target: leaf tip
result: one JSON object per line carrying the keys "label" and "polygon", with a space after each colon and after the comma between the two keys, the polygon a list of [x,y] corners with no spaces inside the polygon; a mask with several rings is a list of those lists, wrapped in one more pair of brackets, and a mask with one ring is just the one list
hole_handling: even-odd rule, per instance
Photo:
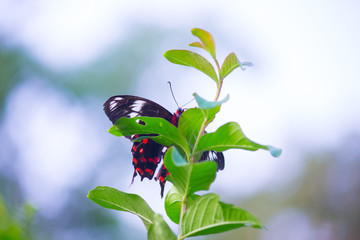
{"label": "leaf tip", "polygon": [[282,149],[278,148],[268,145],[265,147],[267,147],[273,157],[280,157],[281,153],[282,153]]}
{"label": "leaf tip", "polygon": [[196,32],[199,31],[199,28],[192,28],[191,31],[192,34],[195,35],[196,35]]}
{"label": "leaf tip", "polygon": [[229,97],[229,93],[223,100],[217,101],[208,101],[198,95],[199,94],[194,93],[193,95],[195,98],[198,104],[199,108],[204,109],[210,109],[218,106],[228,101]]}
{"label": "leaf tip", "polygon": [[169,51],[165,51],[163,54],[163,55],[167,60],[169,57],[169,55],[171,50],[167,50]]}
{"label": "leaf tip", "polygon": [[263,225],[262,228],[263,229],[267,231],[270,231],[267,227]]}
{"label": "leaf tip", "polygon": [[203,44],[202,44],[199,42],[192,42],[194,43],[190,43],[189,46],[203,48]]}
{"label": "leaf tip", "polygon": [[241,62],[239,61],[240,68],[243,70],[247,69],[245,68],[248,67],[252,67],[255,65],[251,62]]}

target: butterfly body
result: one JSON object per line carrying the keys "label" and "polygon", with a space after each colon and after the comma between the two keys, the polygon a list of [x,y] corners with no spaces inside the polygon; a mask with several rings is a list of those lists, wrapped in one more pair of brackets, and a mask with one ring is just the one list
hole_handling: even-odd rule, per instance
{"label": "butterfly body", "polygon": [[[160,105],[148,99],[130,95],[118,95],[109,98],[104,104],[104,111],[113,124],[121,117],[126,117],[130,118],[142,116],[157,117],[163,118],[172,124],[177,127],[180,116],[186,110],[180,108],[173,114]],[[134,167],[134,172],[132,182],[137,175],[139,175],[142,181],[145,178],[152,179],[154,175],[158,165],[162,160],[167,149],[167,147],[147,138],[143,139],[146,134],[142,134],[138,135],[134,135],[128,138],[134,143],[131,150],[133,157],[132,163]],[[221,170],[224,168],[224,157],[221,152],[207,151],[202,154],[199,161],[210,160],[215,161],[218,165],[218,169]],[[155,180],[159,180],[161,188],[161,195],[162,197],[166,180],[164,179],[170,174],[162,163]],[[138,141],[134,141],[141,136],[142,139]]]}

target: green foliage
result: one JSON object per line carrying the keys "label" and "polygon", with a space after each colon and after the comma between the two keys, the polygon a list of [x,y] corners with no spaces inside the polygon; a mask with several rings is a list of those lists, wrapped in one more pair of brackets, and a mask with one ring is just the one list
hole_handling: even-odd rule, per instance
{"label": "green foliage", "polygon": [[199,144],[196,150],[200,152],[212,150],[217,151],[224,151],[233,148],[238,148],[246,150],[257,151],[255,150],[262,149],[269,150],[274,157],[278,157],[281,153],[280,149],[274,147],[261,145],[254,142],[250,140],[245,136],[240,127],[238,123],[234,122],[229,122],[220,127],[213,133],[206,134],[201,137],[199,141]]}
{"label": "green foliage", "polygon": [[156,214],[147,204],[141,197],[135,194],[130,194],[122,192],[116,189],[104,186],[99,186],[92,190],[88,194],[88,198],[92,200],[96,203],[105,208],[121,211],[129,212],[138,216],[143,222],[145,226],[148,230],[153,222],[154,215]]}
{"label": "green foliage", "polygon": [[[205,110],[209,110],[215,108],[228,101],[229,99],[229,95],[226,96],[223,100],[219,101],[211,101],[213,102],[207,101],[195,93],[194,96],[198,104],[199,108]],[[216,112],[216,113],[218,112],[220,108],[218,108]]]}
{"label": "green foliage", "polygon": [[177,151],[175,148],[172,147],[168,149],[166,155],[165,153],[164,163],[167,169],[171,174],[167,178],[178,190],[183,196],[187,196],[201,190],[208,190],[211,183],[215,180],[217,167],[215,162],[208,162],[210,161],[189,164]]}
{"label": "green foliage", "polygon": [[170,240],[174,240],[178,239],[176,237],[167,224],[164,220],[161,215],[157,214],[156,214],[153,219],[153,223],[150,227],[148,231],[148,239],[151,240],[166,239]]}
{"label": "green foliage", "polygon": [[211,56],[215,59],[216,59],[215,46],[215,42],[213,36],[208,32],[204,30],[197,28],[195,28],[191,31],[194,36],[198,37],[201,42],[195,42],[188,45],[191,46],[202,48],[209,52]]}
{"label": "green foliage", "polygon": [[[168,216],[173,222],[179,225],[178,240],[193,236],[213,234],[248,226],[255,228],[262,228],[261,222],[247,211],[230,204],[222,203],[218,195],[210,193],[200,196],[195,193],[202,191],[207,191],[216,177],[217,167],[216,162],[206,161],[198,162],[202,152],[212,150],[221,152],[230,149],[241,149],[255,151],[260,149],[267,150],[275,157],[280,156],[282,150],[271,146],[258,144],[252,141],[245,136],[237,122],[227,122],[212,133],[206,133],[206,128],[213,120],[223,104],[229,100],[229,94],[222,100],[218,101],[224,78],[237,68],[244,69],[252,64],[248,62],[241,63],[233,52],[225,58],[221,68],[216,58],[215,43],[211,34],[204,30],[195,28],[191,32],[200,40],[189,45],[203,49],[209,53],[215,63],[215,67],[205,58],[199,54],[186,50],[168,50],[164,55],[171,63],[192,67],[204,73],[217,83],[217,90],[214,101],[209,101],[194,93],[199,108],[192,108],[185,111],[181,116],[179,120],[178,128],[162,118],[145,117],[125,118],[119,118],[109,132],[118,137],[139,134],[152,134],[142,138],[149,138],[161,144],[169,147],[164,157],[164,164],[170,174],[166,179],[174,185],[165,197],[165,209]],[[177,239],[162,217],[154,212],[140,196],[132,194],[128,194],[109,187],[97,187],[89,192],[88,197],[96,203],[106,208],[128,212],[139,216],[148,231],[148,239]]]}
{"label": "green foliage", "polygon": [[230,53],[226,58],[220,70],[220,77],[223,78],[224,78],[229,74],[235,69],[240,66],[239,62],[235,54],[234,53]]}
{"label": "green foliage", "polygon": [[200,55],[196,53],[186,50],[169,50],[171,51],[167,51],[164,55],[170,62],[177,64],[193,67],[201,71],[206,74],[211,78],[217,83],[218,83],[218,78],[214,68],[211,64],[210,62]]}
{"label": "green foliage", "polygon": [[184,215],[181,227],[181,239],[188,237],[218,233],[245,226],[251,226],[255,228],[261,228],[262,226],[259,220],[246,211],[233,205],[220,202],[218,195],[210,193],[196,198],[188,207]]}
{"label": "green foliage", "polygon": [[[167,215],[174,223],[179,224],[180,219],[181,205],[182,197],[183,195],[179,192],[177,188],[173,186],[169,191],[166,196],[165,199],[165,210],[167,214]],[[193,194],[192,194],[188,196],[187,201],[188,207],[192,202],[192,201],[196,199],[199,195]]]}
{"label": "green foliage", "polygon": [[9,207],[3,199],[0,194],[0,240],[20,240],[24,239],[29,240],[33,239],[31,227],[33,219],[36,213],[36,211],[33,206],[29,204],[25,204],[19,208],[14,210]]}
{"label": "green foliage", "polygon": [[178,128],[184,136],[188,142],[191,148],[192,149],[194,145],[199,134],[200,129],[202,124],[204,120],[204,116],[202,111],[198,108],[191,108],[184,112],[179,120]]}

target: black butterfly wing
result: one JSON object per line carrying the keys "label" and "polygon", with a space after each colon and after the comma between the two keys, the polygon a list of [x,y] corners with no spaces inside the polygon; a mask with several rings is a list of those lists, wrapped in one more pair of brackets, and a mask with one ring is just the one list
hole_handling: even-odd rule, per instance
{"label": "black butterfly wing", "polygon": [[[126,117],[131,118],[140,116],[159,117],[166,119],[167,121],[171,122],[173,115],[167,110],[158,104],[150,100],[136,96],[126,95],[118,95],[109,98],[104,104],[104,111],[113,124],[121,117]],[[163,154],[164,146],[150,139],[143,139],[140,141],[134,141],[132,148],[133,162],[134,169],[133,180],[136,175],[140,175],[141,181],[145,178],[152,179],[159,163],[162,160],[164,153]],[[143,134],[141,135],[135,135],[128,138],[132,141],[139,137],[147,136]]]}
{"label": "black butterfly wing", "polygon": [[[131,151],[132,151],[133,159],[134,172],[132,182],[135,176],[139,174],[142,182],[145,177],[151,180],[153,177],[158,165],[163,157],[163,152],[164,146],[159,144],[154,141],[150,139],[143,139],[138,142],[134,142]],[[135,139],[142,135],[134,136],[134,140]],[[145,134],[141,136],[146,136]]]}
{"label": "black butterfly wing", "polygon": [[222,152],[218,152],[214,151],[210,150],[212,151],[207,151],[203,152],[201,158],[200,156],[199,162],[202,161],[212,161],[216,162],[217,166],[217,170],[223,170],[225,166],[225,162],[223,153]]}
{"label": "black butterfly wing", "polygon": [[135,96],[127,95],[118,95],[109,98],[104,104],[104,110],[110,121],[114,124],[119,118],[123,117],[127,117],[129,118],[141,116],[156,117],[160,117],[165,119],[171,122],[173,114],[160,105],[148,99],[143,98]]}

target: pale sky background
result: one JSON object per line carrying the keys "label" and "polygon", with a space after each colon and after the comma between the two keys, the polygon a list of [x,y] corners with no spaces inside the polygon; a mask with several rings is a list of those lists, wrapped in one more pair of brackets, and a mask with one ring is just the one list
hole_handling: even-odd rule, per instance
{"label": "pale sky background", "polygon": [[[152,63],[153,69],[143,76],[132,93],[155,100],[171,111],[176,109],[166,83],[153,81],[157,76],[166,75],[173,83],[178,102],[184,103],[190,100],[193,92],[212,99],[215,93],[215,86],[206,76],[193,69],[171,64],[162,56],[165,51],[176,48],[192,49],[186,45],[196,40],[191,34],[191,28],[196,27],[205,29],[214,35],[220,62],[231,52],[235,52],[241,61],[251,61],[255,66],[243,71],[237,69],[224,81],[223,96],[230,93],[230,100],[226,103],[210,130],[214,130],[227,121],[237,121],[250,139],[262,144],[278,146],[284,150],[281,158],[272,158],[267,151],[252,152],[233,150],[225,152],[226,168],[219,174],[211,190],[222,194],[222,200],[230,202],[233,195],[248,196],[265,189],[281,187],[295,179],[302,172],[304,154],[316,149],[331,149],[340,144],[344,137],[352,133],[360,133],[360,70],[359,66],[360,46],[360,3],[356,1],[198,1],[69,1],[14,1],[0,0],[0,38],[4,38],[9,45],[22,47],[37,60],[55,71],[71,71],[85,66],[122,41],[140,25],[154,26],[174,33],[174,41],[163,41],[156,58]],[[110,151],[105,146],[115,138],[106,132],[110,125],[104,113],[100,127],[98,121],[92,121],[90,117],[102,112],[102,105],[95,109],[84,109],[80,103],[73,103],[61,93],[44,84],[25,83],[17,88],[8,99],[5,129],[17,145],[21,156],[25,190],[30,199],[53,215],[66,199],[66,190],[86,179],[87,171],[83,166],[92,168],[105,151]],[[156,211],[163,214],[163,200],[159,201],[158,183],[137,181],[128,189],[133,169],[129,164],[129,175],[112,182],[106,178],[98,185],[107,184],[129,192],[140,193]],[[26,113],[26,127],[23,120],[17,117],[19,112]],[[130,150],[131,144],[123,140],[128,148],[129,163],[131,162]],[[32,114],[29,109],[37,109],[36,114]],[[138,224],[138,219],[134,217],[134,223]],[[38,194],[40,190],[48,194]],[[158,95],[157,91],[167,94]]]}

